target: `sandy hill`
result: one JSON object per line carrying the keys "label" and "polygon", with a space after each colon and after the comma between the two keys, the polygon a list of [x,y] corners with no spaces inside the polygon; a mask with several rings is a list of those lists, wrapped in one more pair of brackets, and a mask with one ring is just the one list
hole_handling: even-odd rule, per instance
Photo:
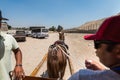
{"label": "sandy hill", "polygon": [[[73,33],[71,32],[78,33],[95,33],[98,29],[101,24],[106,18],[103,18],[98,20],[92,21],[87,22],[80,26],[75,28],[70,29],[66,29],[65,32]],[[120,15],[120,13],[116,14],[119,15]],[[107,16],[107,18],[108,18],[108,17]]]}

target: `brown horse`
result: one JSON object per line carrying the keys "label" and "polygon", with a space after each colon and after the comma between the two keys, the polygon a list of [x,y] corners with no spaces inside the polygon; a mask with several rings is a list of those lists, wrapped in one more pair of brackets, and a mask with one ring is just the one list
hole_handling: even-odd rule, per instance
{"label": "brown horse", "polygon": [[62,30],[60,33],[59,31],[59,40],[63,40],[64,42],[65,38],[64,33]]}
{"label": "brown horse", "polygon": [[67,54],[68,56],[67,52],[68,46],[62,41],[59,40],[57,41],[52,45],[49,47],[47,61],[47,69],[49,78],[57,78],[62,79],[64,75],[67,62]]}

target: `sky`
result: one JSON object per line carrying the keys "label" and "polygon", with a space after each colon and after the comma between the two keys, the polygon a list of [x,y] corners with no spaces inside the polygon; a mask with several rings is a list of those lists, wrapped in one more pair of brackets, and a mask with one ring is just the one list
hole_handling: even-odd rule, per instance
{"label": "sky", "polygon": [[120,13],[120,0],[0,0],[0,9],[2,12],[2,16],[7,18],[10,20],[6,22],[13,27],[22,27],[39,26],[45,26],[48,28],[52,27],[53,26],[58,27],[56,26],[61,25],[64,29],[68,29],[81,26],[83,24],[87,22],[96,20],[107,17]]}

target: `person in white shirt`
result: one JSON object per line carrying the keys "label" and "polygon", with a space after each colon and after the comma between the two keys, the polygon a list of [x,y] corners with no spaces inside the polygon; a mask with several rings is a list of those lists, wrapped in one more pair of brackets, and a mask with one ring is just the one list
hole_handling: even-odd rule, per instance
{"label": "person in white shirt", "polygon": [[[9,72],[12,70],[11,57],[12,52],[13,52],[15,56],[16,64],[13,72],[14,72],[15,77],[16,75],[16,80],[21,79],[23,76],[24,78],[24,71],[22,65],[22,53],[18,45],[18,44],[12,35],[11,35],[4,33],[0,30],[0,80],[10,80]],[[0,10],[0,27],[1,29],[1,24],[2,20],[9,20],[7,19],[2,17],[2,14]]]}

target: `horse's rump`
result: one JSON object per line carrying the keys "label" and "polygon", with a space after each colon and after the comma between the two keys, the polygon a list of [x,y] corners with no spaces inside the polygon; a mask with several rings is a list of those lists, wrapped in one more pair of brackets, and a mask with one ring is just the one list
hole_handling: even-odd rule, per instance
{"label": "horse's rump", "polygon": [[[59,44],[56,45],[55,43],[53,46],[52,44],[49,48],[48,52],[47,65],[48,74],[50,78],[61,78],[62,79],[64,75],[65,70],[67,62],[67,56],[65,55],[67,52],[67,51],[64,45],[60,45],[61,44],[57,45]],[[61,49],[58,47],[59,45],[61,47]],[[65,52],[62,51],[63,49],[64,51]]]}

